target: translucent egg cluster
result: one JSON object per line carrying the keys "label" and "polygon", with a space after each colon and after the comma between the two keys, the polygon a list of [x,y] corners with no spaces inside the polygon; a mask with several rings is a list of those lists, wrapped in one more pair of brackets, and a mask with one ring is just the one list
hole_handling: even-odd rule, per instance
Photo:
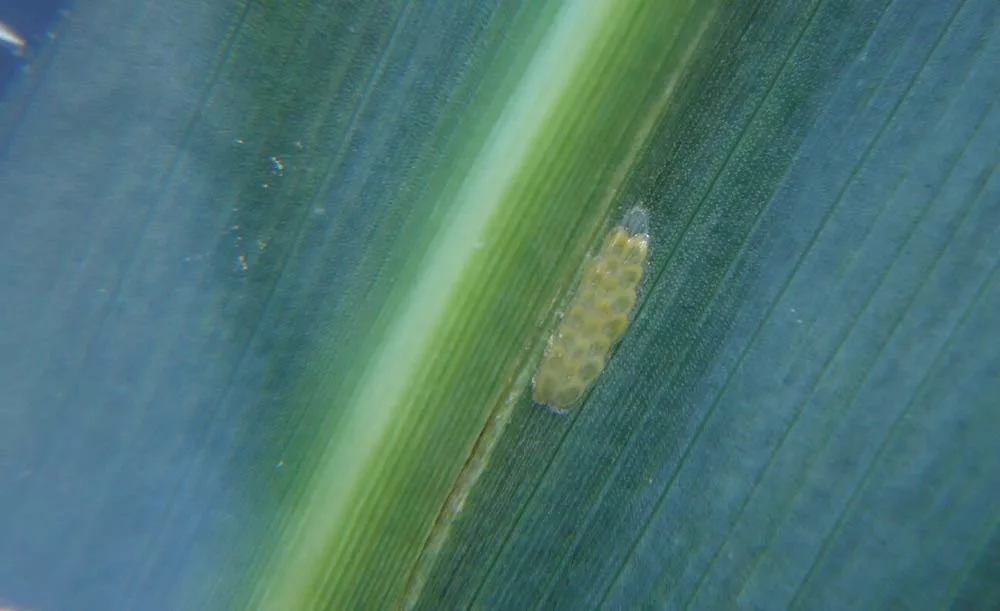
{"label": "translucent egg cluster", "polygon": [[574,405],[604,369],[611,349],[630,325],[630,314],[635,304],[649,249],[649,237],[646,231],[646,213],[640,210],[632,210],[623,223],[608,234],[599,253],[588,261],[579,286],[549,344],[540,366],[533,379],[533,400],[562,413]]}

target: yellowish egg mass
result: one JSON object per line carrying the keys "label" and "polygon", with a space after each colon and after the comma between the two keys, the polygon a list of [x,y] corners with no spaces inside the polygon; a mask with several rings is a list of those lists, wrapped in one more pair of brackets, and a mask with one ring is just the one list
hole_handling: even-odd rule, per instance
{"label": "yellowish egg mass", "polygon": [[608,233],[598,254],[590,259],[563,318],[551,337],[545,354],[533,379],[533,401],[564,413],[577,402],[605,368],[610,350],[628,328],[631,312],[635,305],[649,250],[648,217],[645,211],[637,208],[628,213],[622,223]]}

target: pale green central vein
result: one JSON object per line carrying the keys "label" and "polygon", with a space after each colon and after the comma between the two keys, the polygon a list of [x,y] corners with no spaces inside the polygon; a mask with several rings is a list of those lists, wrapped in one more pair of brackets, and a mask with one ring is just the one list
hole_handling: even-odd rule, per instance
{"label": "pale green central vein", "polygon": [[369,469],[392,422],[405,417],[414,406],[405,396],[429,355],[427,351],[453,304],[468,265],[490,233],[490,222],[504,206],[506,192],[522,168],[539,131],[551,120],[579,70],[586,50],[601,33],[617,3],[611,0],[566,3],[563,7],[450,206],[452,219],[441,231],[421,264],[407,305],[391,324],[387,338],[368,363],[357,391],[343,408],[345,415],[317,470],[316,484],[302,501],[303,515],[292,526],[279,553],[283,560],[273,568],[280,573],[271,577],[258,599],[265,608],[306,608],[317,572],[328,558],[339,564],[348,560],[328,555],[330,542],[343,529],[351,527],[343,521],[351,514],[350,505],[370,475]]}

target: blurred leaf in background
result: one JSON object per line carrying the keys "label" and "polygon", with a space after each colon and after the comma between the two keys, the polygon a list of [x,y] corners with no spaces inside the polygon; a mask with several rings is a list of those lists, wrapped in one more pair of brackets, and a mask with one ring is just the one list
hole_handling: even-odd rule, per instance
{"label": "blurred leaf in background", "polygon": [[[994,0],[526,1],[80,0],[0,105],[0,605],[37,609],[269,609],[994,608],[1000,605],[1000,113],[1000,6]],[[651,257],[632,324],[593,387],[567,417],[533,406],[529,381],[588,252],[635,205],[649,212]]]}

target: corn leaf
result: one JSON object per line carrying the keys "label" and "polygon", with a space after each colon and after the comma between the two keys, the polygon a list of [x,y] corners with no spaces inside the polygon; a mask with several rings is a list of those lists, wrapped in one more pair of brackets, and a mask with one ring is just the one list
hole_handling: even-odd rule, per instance
{"label": "corn leaf", "polygon": [[[659,608],[989,608],[1000,603],[1000,452],[1000,282],[1000,8],[996,2],[569,0],[559,2],[90,0],[79,4],[1,105],[0,342],[0,525],[0,604],[22,608],[506,609]],[[648,214],[650,257],[630,325],[596,381],[566,416],[533,404],[530,381],[588,260],[611,228],[636,206]]]}

